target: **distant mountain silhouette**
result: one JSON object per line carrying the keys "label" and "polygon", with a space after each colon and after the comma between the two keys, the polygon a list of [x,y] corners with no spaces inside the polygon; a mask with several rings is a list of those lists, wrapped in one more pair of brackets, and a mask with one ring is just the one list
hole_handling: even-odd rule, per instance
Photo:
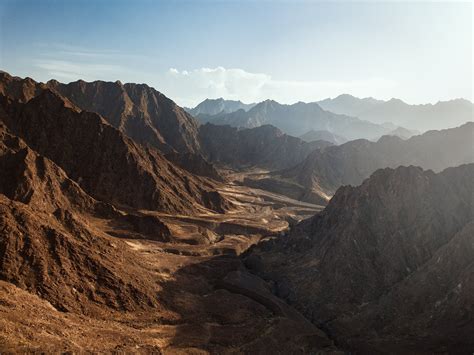
{"label": "distant mountain silhouette", "polygon": [[390,122],[400,126],[421,131],[450,128],[458,126],[466,122],[474,120],[474,107],[472,103],[464,99],[458,99],[447,101],[441,101],[435,104],[410,105],[398,99],[392,99],[388,101],[376,100],[372,98],[359,99],[350,95],[345,94],[332,99],[327,99],[317,102],[321,107],[332,112],[342,114],[353,116],[376,123]]}
{"label": "distant mountain silhouette", "polygon": [[337,135],[351,139],[363,138],[370,139],[388,133],[390,129],[380,125],[349,116],[336,114],[324,110],[316,103],[305,103],[301,102],[291,105],[284,105],[272,100],[267,100],[256,105],[248,111],[240,110],[230,113],[220,113],[214,116],[206,115],[198,115],[200,120],[209,122],[213,124],[223,125],[227,124],[235,127],[252,128],[267,124],[273,125],[289,135],[299,136],[311,130],[319,131],[325,130]]}
{"label": "distant mountain silhouette", "polygon": [[[254,103],[246,104],[240,101],[230,100],[224,100],[222,97],[217,99],[207,99],[202,102],[193,108],[185,108],[189,113],[196,117],[204,117],[207,115],[215,115],[221,113],[229,113],[237,111],[241,109],[247,111],[257,104]],[[205,120],[202,122],[205,123]]]}

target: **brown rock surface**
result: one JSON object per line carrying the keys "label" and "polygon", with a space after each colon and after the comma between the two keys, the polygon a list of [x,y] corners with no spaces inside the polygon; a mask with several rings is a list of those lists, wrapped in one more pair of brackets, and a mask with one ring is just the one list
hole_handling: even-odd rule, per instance
{"label": "brown rock surface", "polygon": [[[144,84],[96,81],[88,82],[81,80],[67,84],[60,83],[55,80],[50,80],[46,84],[36,82],[30,78],[24,78],[14,77],[5,72],[0,72],[0,94],[24,103],[37,96],[45,89],[50,89],[58,93],[82,110],[98,113],[110,124],[138,143],[154,147],[173,158],[173,162],[194,174],[209,177],[217,175],[217,179],[221,178],[212,165],[205,161],[201,154],[200,145],[198,137],[198,122],[174,102],[154,89]],[[178,164],[184,161],[192,164]]]}
{"label": "brown rock surface", "polygon": [[140,146],[110,125],[100,116],[92,112],[81,111],[68,101],[49,90],[44,90],[41,94],[24,104],[2,97],[0,117],[12,132],[23,138],[31,147],[63,168],[71,178],[78,182],[81,187],[96,198],[115,204],[175,213],[191,213],[203,208],[223,210],[226,206],[224,199],[208,202],[208,192],[214,188],[212,183],[199,179],[176,167],[162,156],[156,149]]}
{"label": "brown rock surface", "polygon": [[360,351],[394,352],[467,351],[474,346],[471,335],[474,331],[473,305],[474,269],[474,164],[447,169],[438,174],[415,167],[378,170],[359,187],[341,187],[322,213],[299,224],[291,233],[266,252],[255,252],[262,257],[262,275],[276,281],[277,293],[288,300],[314,322],[322,325],[344,348]]}
{"label": "brown rock surface", "polygon": [[144,144],[149,144],[166,152],[173,150],[184,153],[199,153],[199,145],[197,138],[198,123],[195,119],[163,94],[144,84],[123,84],[119,82],[106,82],[102,81],[86,82],[82,80],[65,84],[52,80],[45,84],[36,82],[29,78],[14,77],[4,72],[0,72],[0,93],[24,103],[36,96],[46,88],[57,92],[83,110],[97,113],[107,120],[110,124],[139,143]]}

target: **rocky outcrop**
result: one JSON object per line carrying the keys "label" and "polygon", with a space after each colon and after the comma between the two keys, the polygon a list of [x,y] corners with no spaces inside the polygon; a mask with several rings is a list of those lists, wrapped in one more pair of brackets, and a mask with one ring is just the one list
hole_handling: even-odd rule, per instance
{"label": "rocky outcrop", "polygon": [[292,166],[303,160],[313,150],[330,146],[331,143],[324,141],[305,142],[298,138],[287,135],[275,127],[267,125],[251,129],[238,129],[234,127],[206,124],[200,127],[199,136],[204,154],[209,161],[216,163],[226,164],[232,167],[237,168],[254,166],[272,169],[280,169]]}
{"label": "rocky outcrop", "polygon": [[220,206],[208,204],[207,195],[214,188],[211,182],[201,180],[176,167],[153,148],[140,146],[109,124],[100,116],[94,113],[82,111],[67,100],[49,90],[44,90],[41,94],[24,104],[2,97],[0,118],[13,133],[23,138],[31,147],[57,164],[86,191],[97,199],[115,204],[174,213],[191,213],[203,208],[217,208],[222,211],[225,207],[225,202]]}
{"label": "rocky outcrop", "polygon": [[412,166],[378,170],[359,187],[344,186],[339,189],[324,211],[312,218],[301,223],[286,237],[267,249],[263,248],[254,253],[260,257],[260,274],[275,281],[277,294],[286,299],[335,338],[339,344],[352,351],[400,352],[467,351],[474,346],[471,335],[474,330],[473,308],[474,268],[474,163],[447,169],[438,174]]}

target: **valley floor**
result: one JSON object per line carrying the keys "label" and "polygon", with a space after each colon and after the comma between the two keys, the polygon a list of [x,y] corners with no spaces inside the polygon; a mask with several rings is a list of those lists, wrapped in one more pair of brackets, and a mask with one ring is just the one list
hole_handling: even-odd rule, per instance
{"label": "valley floor", "polygon": [[70,312],[61,312],[43,299],[6,282],[0,282],[0,348],[2,352],[33,351],[108,351],[182,353],[250,353],[254,352],[289,353],[303,353],[314,350],[334,351],[335,347],[325,334],[288,305],[272,294],[270,285],[250,273],[238,257],[263,238],[283,237],[289,224],[320,211],[323,207],[297,201],[275,194],[230,183],[219,191],[233,202],[234,210],[224,215],[209,213],[196,216],[171,216],[148,211],[138,211],[143,214],[155,215],[169,227],[173,238],[171,242],[153,241],[132,233],[111,220],[92,219],[88,222],[96,229],[109,235],[111,243],[118,238],[129,248],[137,252],[151,277],[155,278],[160,290],[157,295],[159,306],[150,311],[119,311],[103,307],[99,313],[92,316]]}

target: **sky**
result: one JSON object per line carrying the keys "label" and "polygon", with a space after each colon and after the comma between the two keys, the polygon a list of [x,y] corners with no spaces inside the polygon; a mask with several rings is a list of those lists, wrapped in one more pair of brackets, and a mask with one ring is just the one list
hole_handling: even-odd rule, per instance
{"label": "sky", "polygon": [[273,99],[283,103],[310,102],[345,93],[360,97],[374,97],[380,99],[399,98],[411,104],[430,103],[457,98],[473,99],[473,2],[398,2],[242,1],[61,0],[0,0],[0,69],[21,77],[28,76],[43,82],[53,78],[61,82],[102,80],[145,83],[160,91],[183,106],[193,107],[205,98],[239,99],[247,103]]}

